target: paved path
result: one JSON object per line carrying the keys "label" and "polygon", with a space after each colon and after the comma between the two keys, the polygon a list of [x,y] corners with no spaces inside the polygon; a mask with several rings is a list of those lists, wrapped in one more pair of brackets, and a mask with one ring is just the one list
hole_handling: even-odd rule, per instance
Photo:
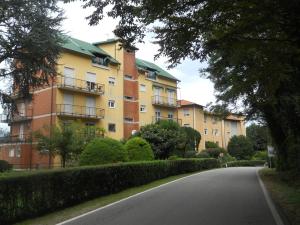
{"label": "paved path", "polygon": [[208,171],[187,177],[136,196],[74,219],[61,224],[74,225],[276,225],[275,221],[266,200],[256,174],[258,168],[228,168]]}

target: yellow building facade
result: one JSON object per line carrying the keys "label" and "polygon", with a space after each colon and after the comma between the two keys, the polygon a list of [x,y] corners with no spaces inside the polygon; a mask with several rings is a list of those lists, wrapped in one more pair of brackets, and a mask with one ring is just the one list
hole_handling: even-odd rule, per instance
{"label": "yellow building facade", "polygon": [[221,147],[226,149],[229,141],[232,136],[237,135],[246,135],[246,131],[244,117],[242,116],[232,114],[228,116],[224,119],[204,110],[204,107],[198,104],[184,100],[180,100],[179,103],[178,113],[178,117],[182,120],[182,125],[187,127],[191,127],[199,131],[201,135],[201,139],[199,147],[199,151],[205,149],[205,142],[208,141],[213,142],[217,144]]}

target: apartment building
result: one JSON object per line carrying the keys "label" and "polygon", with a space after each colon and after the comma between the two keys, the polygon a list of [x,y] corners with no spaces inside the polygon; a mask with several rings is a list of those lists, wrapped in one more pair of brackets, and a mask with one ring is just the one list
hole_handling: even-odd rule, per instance
{"label": "apartment building", "polygon": [[231,114],[225,118],[221,118],[212,113],[205,111],[203,106],[195,103],[184,100],[180,100],[178,106],[179,104],[178,113],[178,117],[181,118],[183,126],[191,127],[195,129],[201,133],[201,141],[199,146],[199,150],[205,149],[205,142],[210,141],[216,143],[221,147],[226,148],[231,137],[235,135],[246,135],[246,131],[244,117],[239,115]]}
{"label": "apartment building", "polygon": [[27,99],[19,98],[18,93],[14,93],[18,109],[1,116],[1,122],[9,123],[11,136],[0,142],[0,159],[4,159],[20,168],[44,167],[50,165],[59,165],[59,158],[52,159],[46,154],[40,154],[36,149],[36,144],[32,133],[46,126],[58,125],[74,121],[90,126],[100,127],[106,129],[106,136],[116,139],[126,138],[136,131],[143,125],[162,119],[170,119],[179,121],[176,114],[177,100],[177,79],[153,63],[136,58],[135,53],[138,49],[134,47],[123,48],[118,38],[92,44],[70,37],[65,37],[65,41],[61,55],[58,61],[57,70],[59,74],[51,84],[32,91],[31,97]]}

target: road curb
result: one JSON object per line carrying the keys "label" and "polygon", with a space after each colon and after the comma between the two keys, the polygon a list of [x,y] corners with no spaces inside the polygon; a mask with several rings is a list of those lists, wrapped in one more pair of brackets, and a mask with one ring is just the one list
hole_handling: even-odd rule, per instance
{"label": "road curb", "polygon": [[285,225],[285,224],[282,219],[276,208],[276,207],[273,201],[270,196],[270,195],[265,186],[259,174],[259,170],[257,170],[256,173],[258,180],[262,190],[267,203],[273,217],[276,223],[276,225]]}

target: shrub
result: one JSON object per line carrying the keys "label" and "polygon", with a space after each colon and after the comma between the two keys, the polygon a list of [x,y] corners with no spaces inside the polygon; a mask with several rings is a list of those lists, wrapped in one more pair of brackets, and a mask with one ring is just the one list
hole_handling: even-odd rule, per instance
{"label": "shrub", "polygon": [[205,143],[205,147],[206,149],[213,148],[218,148],[219,147],[217,143],[209,141],[206,141]]}
{"label": "shrub", "polygon": [[183,158],[180,158],[180,157],[176,155],[173,155],[169,157],[168,160],[178,160]]}
{"label": "shrub", "polygon": [[242,135],[238,136],[233,136],[230,140],[228,144],[228,153],[232,156],[239,160],[247,160],[251,159],[251,158],[254,153],[252,142],[246,137]]}
{"label": "shrub", "polygon": [[11,164],[10,165],[7,161],[3,160],[0,160],[0,172],[3,172],[11,170],[12,167]]}
{"label": "shrub", "polygon": [[264,160],[236,160],[238,161],[228,162],[227,165],[229,167],[249,167],[258,166],[262,166],[264,165],[266,161]]}
{"label": "shrub", "polygon": [[150,145],[146,140],[139,137],[134,137],[126,142],[125,147],[125,149],[128,153],[128,157],[130,161],[147,161],[152,160],[154,159],[154,155]]}
{"label": "shrub", "polygon": [[193,150],[189,150],[191,151],[186,151],[184,155],[184,158],[195,158],[196,156],[196,154],[197,152]]}
{"label": "shrub", "polygon": [[80,165],[97,165],[101,164],[114,163],[126,161],[128,157],[123,145],[118,141],[110,138],[97,138],[93,140],[85,147],[85,148],[83,152],[81,153],[79,161]]}
{"label": "shrub", "polygon": [[87,200],[121,191],[127,188],[144,184],[170,176],[220,167],[216,159],[181,159],[183,160],[142,162],[127,163],[108,165],[72,168],[69,169],[46,171],[35,173],[2,178],[0,180],[0,224],[10,224],[16,221],[48,213],[57,209],[70,206]]}
{"label": "shrub", "polygon": [[219,157],[221,153],[226,154],[227,152],[225,149],[221,148],[217,147],[219,148],[211,148],[201,151],[207,153],[210,157],[214,158],[218,158]]}
{"label": "shrub", "polygon": [[254,160],[266,160],[268,159],[268,155],[267,151],[259,151],[255,152],[255,153],[252,158]]}
{"label": "shrub", "polygon": [[196,130],[190,127],[181,127],[181,129],[186,135],[186,151],[193,151],[198,150],[199,145],[201,140],[201,133]]}
{"label": "shrub", "polygon": [[210,155],[204,150],[200,152],[201,153],[196,154],[196,158],[210,158]]}

